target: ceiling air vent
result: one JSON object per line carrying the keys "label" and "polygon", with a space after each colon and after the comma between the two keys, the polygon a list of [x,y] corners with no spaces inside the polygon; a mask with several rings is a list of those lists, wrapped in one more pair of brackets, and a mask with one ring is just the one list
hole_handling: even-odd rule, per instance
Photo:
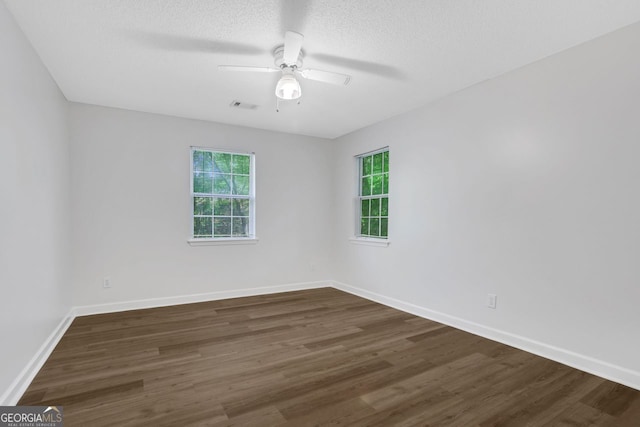
{"label": "ceiling air vent", "polygon": [[243,109],[250,110],[254,110],[258,108],[258,106],[254,104],[244,103],[240,101],[235,100],[230,103],[230,107],[233,108]]}

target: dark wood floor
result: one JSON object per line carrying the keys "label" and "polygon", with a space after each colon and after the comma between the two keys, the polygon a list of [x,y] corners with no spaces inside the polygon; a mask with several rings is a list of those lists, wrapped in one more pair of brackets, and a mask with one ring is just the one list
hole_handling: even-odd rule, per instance
{"label": "dark wood floor", "polygon": [[23,405],[64,405],[65,426],[192,425],[231,426],[296,426],[319,425],[370,426],[640,426],[640,392],[527,353],[424,319],[420,318],[329,288],[76,318],[19,403]]}

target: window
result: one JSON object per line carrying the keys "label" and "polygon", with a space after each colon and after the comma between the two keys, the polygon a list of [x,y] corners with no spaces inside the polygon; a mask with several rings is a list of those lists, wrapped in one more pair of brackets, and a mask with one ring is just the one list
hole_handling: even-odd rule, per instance
{"label": "window", "polygon": [[375,152],[364,154],[358,157],[359,169],[358,226],[357,235],[360,237],[367,237],[384,239],[388,239],[388,212],[389,204],[388,200],[389,188],[389,152],[388,147]]}
{"label": "window", "polygon": [[191,148],[191,163],[192,167],[191,180],[192,230],[192,239],[241,239],[254,238],[254,158],[253,154],[218,151],[200,148]]}

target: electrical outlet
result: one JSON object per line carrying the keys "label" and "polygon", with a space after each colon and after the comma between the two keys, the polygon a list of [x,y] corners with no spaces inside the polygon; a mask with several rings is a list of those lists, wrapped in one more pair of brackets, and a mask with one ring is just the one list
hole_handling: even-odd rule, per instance
{"label": "electrical outlet", "polygon": [[105,277],[104,279],[103,277],[103,288],[111,288],[111,279],[109,277]]}
{"label": "electrical outlet", "polygon": [[497,295],[495,294],[488,294],[487,297],[487,307],[492,309],[496,309],[497,301]]}

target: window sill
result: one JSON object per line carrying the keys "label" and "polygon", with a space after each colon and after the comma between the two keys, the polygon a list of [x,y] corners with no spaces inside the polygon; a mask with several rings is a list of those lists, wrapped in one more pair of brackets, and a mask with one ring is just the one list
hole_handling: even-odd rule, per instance
{"label": "window sill", "polygon": [[353,244],[372,246],[383,247],[388,247],[391,242],[387,239],[378,239],[372,238],[356,237],[352,237],[348,240]]}
{"label": "window sill", "polygon": [[258,243],[259,238],[236,238],[234,239],[190,239],[187,241],[190,246],[210,246],[233,245],[254,245]]}

